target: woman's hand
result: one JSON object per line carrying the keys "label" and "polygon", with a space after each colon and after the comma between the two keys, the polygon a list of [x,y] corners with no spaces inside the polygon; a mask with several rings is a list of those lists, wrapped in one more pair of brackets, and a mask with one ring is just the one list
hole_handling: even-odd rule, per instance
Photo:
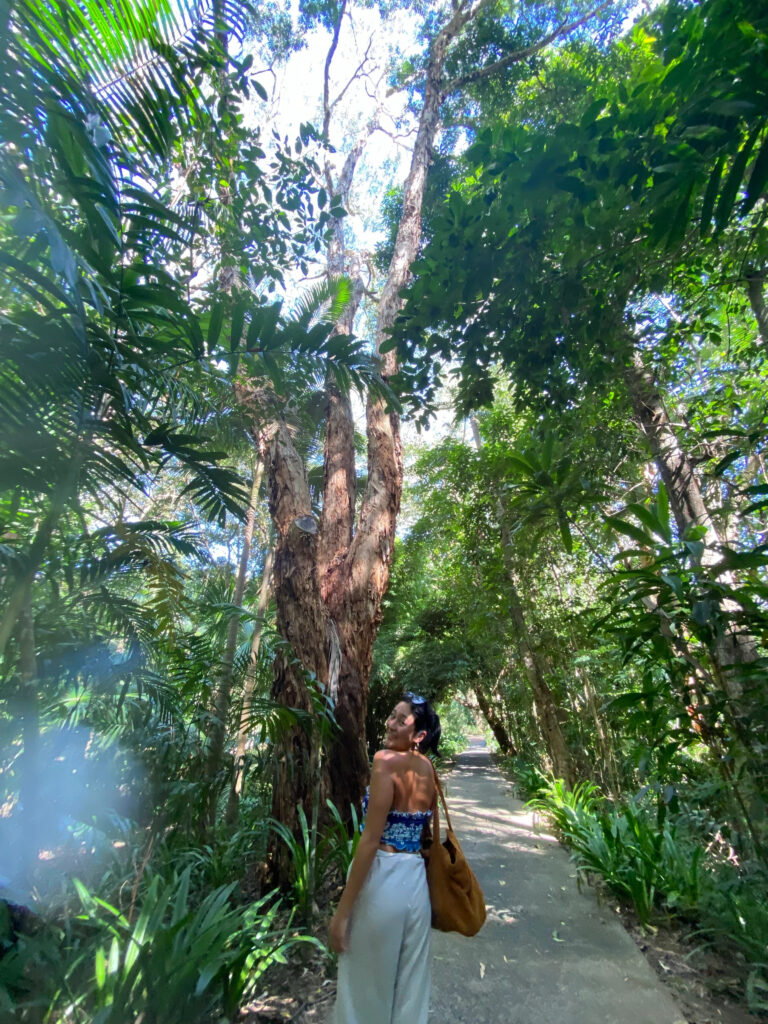
{"label": "woman's hand", "polygon": [[338,954],[346,952],[348,945],[349,917],[337,911],[331,919],[329,927],[329,934],[331,947],[334,952]]}

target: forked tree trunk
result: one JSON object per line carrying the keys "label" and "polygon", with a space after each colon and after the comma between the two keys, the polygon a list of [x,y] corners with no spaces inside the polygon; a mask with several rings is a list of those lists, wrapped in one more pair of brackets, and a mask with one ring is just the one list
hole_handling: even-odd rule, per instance
{"label": "forked tree trunk", "polygon": [[[350,804],[359,805],[369,773],[364,725],[374,641],[381,616],[381,600],[387,588],[402,487],[402,454],[399,419],[378,397],[369,396],[367,404],[368,480],[357,523],[354,529],[355,493],[354,437],[348,401],[330,387],[325,446],[325,483],[320,526],[313,520],[298,457],[285,427],[278,429],[272,443],[270,465],[270,502],[277,529],[275,588],[279,630],[297,659],[325,685],[333,698],[340,731],[331,744],[324,763],[323,790],[346,817]],[[379,302],[375,343],[378,352],[402,305],[399,292],[405,285],[421,239],[421,209],[433,141],[439,122],[442,73],[447,46],[475,10],[461,6],[433,41],[427,70],[425,96],[404,195],[403,212],[386,281]],[[273,815],[290,827],[295,826],[297,803],[309,810],[311,787],[299,760],[309,761],[307,742],[297,734],[291,741],[290,758],[278,757],[278,776],[273,795]],[[306,685],[295,667],[284,656],[278,666],[273,693],[280,702],[301,707],[307,704]],[[384,379],[398,371],[394,352],[382,356],[381,369]],[[350,183],[358,153],[353,152],[354,162],[347,162],[341,178]],[[329,258],[344,248],[337,238],[328,259],[333,270],[339,265]]]}

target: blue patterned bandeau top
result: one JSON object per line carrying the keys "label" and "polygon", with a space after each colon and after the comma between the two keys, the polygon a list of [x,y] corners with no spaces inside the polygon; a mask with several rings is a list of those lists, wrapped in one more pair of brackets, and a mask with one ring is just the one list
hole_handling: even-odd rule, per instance
{"label": "blue patterned bandeau top", "polygon": [[[387,816],[386,825],[380,839],[380,843],[392,846],[398,850],[409,852],[418,852],[421,845],[421,836],[424,825],[432,816],[432,810],[411,812],[394,810],[390,810]],[[362,803],[363,819],[359,829],[363,829],[369,801],[369,788],[367,788]]]}

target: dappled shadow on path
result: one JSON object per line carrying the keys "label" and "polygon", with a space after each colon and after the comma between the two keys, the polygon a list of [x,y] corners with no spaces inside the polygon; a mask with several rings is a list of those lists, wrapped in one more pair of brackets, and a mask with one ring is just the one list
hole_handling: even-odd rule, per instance
{"label": "dappled shadow on path", "polygon": [[566,852],[551,834],[538,827],[532,812],[527,811],[491,761],[489,750],[475,745],[459,756],[452,772],[446,774],[443,783],[454,830],[486,897],[487,921],[480,933],[471,939],[444,933],[433,932],[433,1000],[429,1021],[454,1024],[539,1024],[551,1020],[574,1024],[682,1024],[674,1007],[648,989],[654,982],[644,961],[609,909],[598,906],[592,893],[579,892],[575,870]]}

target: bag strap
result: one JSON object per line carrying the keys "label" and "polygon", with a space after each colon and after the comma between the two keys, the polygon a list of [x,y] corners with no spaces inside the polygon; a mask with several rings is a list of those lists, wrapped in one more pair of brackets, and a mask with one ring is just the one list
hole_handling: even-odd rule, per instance
{"label": "bag strap", "polygon": [[[434,779],[437,791],[445,813],[447,827],[449,831],[453,831],[447,806],[441,784],[434,764],[432,764]],[[439,831],[439,806],[436,794],[435,805],[435,836],[434,841],[438,844],[440,840]]]}

